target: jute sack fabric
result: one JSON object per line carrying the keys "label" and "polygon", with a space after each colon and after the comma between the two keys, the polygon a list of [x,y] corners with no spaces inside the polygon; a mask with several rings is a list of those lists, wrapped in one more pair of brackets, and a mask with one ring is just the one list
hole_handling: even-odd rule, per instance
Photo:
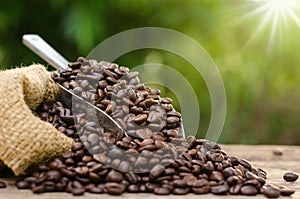
{"label": "jute sack fabric", "polygon": [[32,65],[32,66],[3,71],[0,72],[0,160],[13,171],[15,175],[20,175],[32,164],[47,160],[52,157],[60,154],[64,151],[70,150],[73,140],[70,138],[59,132],[50,124],[41,120],[32,113],[42,102],[54,101],[58,88],[54,81],[51,79],[50,75],[42,65]]}

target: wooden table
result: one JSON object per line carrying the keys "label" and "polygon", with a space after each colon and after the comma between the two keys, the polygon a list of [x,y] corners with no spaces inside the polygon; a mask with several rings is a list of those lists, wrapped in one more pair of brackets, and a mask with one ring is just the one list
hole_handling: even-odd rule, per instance
{"label": "wooden table", "polygon": [[[223,145],[222,147],[228,154],[237,156],[249,160],[256,168],[260,167],[267,171],[268,175],[268,182],[278,185],[285,185],[297,191],[292,197],[294,199],[300,199],[300,178],[298,181],[290,183],[284,181],[282,177],[285,172],[290,171],[300,174],[300,146],[265,146],[233,145]],[[93,198],[97,199],[123,198],[137,199],[144,198],[142,199],[163,198],[178,198],[182,199],[205,198],[219,199],[224,198],[248,198],[267,198],[262,195],[252,196],[234,196],[230,195],[224,196],[216,196],[211,194],[201,195],[190,194],[183,196],[177,196],[173,195],[165,196],[158,196],[151,194],[147,194],[143,193],[139,194],[130,194],[126,193],[121,196],[110,196],[106,194],[92,194],[86,193],[83,195],[75,198]],[[73,198],[72,194],[64,193],[52,193],[34,194],[29,190],[19,190],[14,186],[15,178],[1,178],[8,183],[8,187],[4,189],[0,189],[0,198],[15,199],[28,199],[32,198],[35,199],[39,198],[50,199],[62,199]],[[283,152],[283,156],[274,156],[272,150],[279,147]],[[279,197],[282,198],[292,198],[290,197]]]}

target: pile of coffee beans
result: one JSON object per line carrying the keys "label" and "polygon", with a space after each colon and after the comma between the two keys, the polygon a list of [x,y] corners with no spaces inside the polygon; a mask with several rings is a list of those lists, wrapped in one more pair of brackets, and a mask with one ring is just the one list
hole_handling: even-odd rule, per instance
{"label": "pile of coffee beans", "polygon": [[153,193],[159,195],[166,195],[170,194],[183,195],[188,193],[203,194],[211,193],[218,195],[233,194],[250,195],[263,194],[269,197],[277,197],[281,195],[290,195],[295,192],[285,187],[280,187],[266,183],[267,172],[259,168],[255,168],[247,160],[228,155],[218,144],[202,139],[197,139],[192,136],[184,137],[181,127],[181,115],[173,108],[171,98],[160,98],[160,91],[156,89],[151,89],[140,82],[136,72],[129,72],[128,68],[105,62],[100,62],[78,58],[77,62],[70,63],[70,68],[52,74],[54,80],[84,99],[94,104],[115,119],[124,128],[124,133],[120,138],[109,130],[102,127],[95,121],[88,118],[84,110],[73,112],[71,108],[58,101],[51,105],[42,105],[37,114],[41,119],[50,123],[61,132],[75,140],[71,151],[65,152],[60,156],[48,162],[39,164],[31,175],[17,182],[16,186],[20,189],[31,189],[34,193],[51,192],[68,192],[74,195],[81,195],[87,192],[97,194],[105,193],[115,195],[119,195],[125,192],[136,193]]}

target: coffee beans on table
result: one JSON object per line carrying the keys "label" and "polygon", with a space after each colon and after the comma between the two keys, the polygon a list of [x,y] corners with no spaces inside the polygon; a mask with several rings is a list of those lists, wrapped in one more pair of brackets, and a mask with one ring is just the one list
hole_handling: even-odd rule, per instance
{"label": "coffee beans on table", "polygon": [[72,193],[74,195],[81,195],[85,192],[96,194],[105,193],[115,195],[119,195],[125,192],[135,193],[139,192],[152,193],[159,195],[166,195],[170,194],[183,195],[188,193],[203,194],[211,193],[219,195],[233,194],[254,195],[263,193],[267,196],[292,195],[293,191],[286,188],[279,188],[266,184],[267,173],[263,169],[253,167],[249,161],[228,155],[217,143],[202,139],[197,139],[192,136],[184,137],[181,131],[181,114],[173,108],[171,99],[160,97],[160,91],[149,87],[141,83],[136,72],[129,72],[128,68],[104,61],[100,62],[78,58],[77,62],[69,64],[70,68],[52,74],[53,79],[82,98],[94,104],[115,119],[124,128],[124,133],[119,137],[112,132],[98,125],[97,118],[89,117],[89,113],[79,104],[73,104],[73,109],[58,101],[51,105],[43,105],[39,108],[38,115],[41,119],[52,124],[61,132],[74,139],[72,151],[66,152],[46,163],[40,163],[31,175],[17,182],[16,186],[20,189],[31,189],[34,193],[51,192],[56,191]]}

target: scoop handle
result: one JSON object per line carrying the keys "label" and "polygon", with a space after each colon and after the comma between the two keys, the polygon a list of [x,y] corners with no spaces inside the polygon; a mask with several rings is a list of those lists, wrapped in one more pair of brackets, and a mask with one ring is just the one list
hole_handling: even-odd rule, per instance
{"label": "scoop handle", "polygon": [[67,69],[68,67],[68,61],[60,54],[45,41],[38,35],[36,34],[25,34],[24,36],[23,34],[22,41],[25,46],[26,46],[52,66],[57,69]]}

